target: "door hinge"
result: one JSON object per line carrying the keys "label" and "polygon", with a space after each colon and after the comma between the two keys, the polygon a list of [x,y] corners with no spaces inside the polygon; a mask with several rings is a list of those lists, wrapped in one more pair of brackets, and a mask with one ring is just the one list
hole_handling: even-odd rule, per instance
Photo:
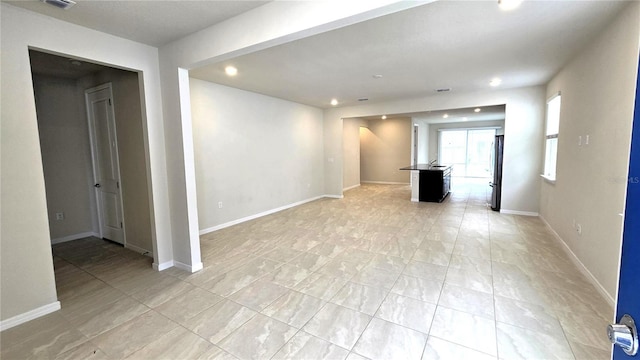
{"label": "door hinge", "polygon": [[122,230],[123,226],[123,223],[122,222],[120,224]]}
{"label": "door hinge", "polygon": [[119,183],[119,182],[116,183],[118,190],[120,188]]}
{"label": "door hinge", "polygon": [[109,98],[108,100],[110,107],[112,105],[111,98]]}

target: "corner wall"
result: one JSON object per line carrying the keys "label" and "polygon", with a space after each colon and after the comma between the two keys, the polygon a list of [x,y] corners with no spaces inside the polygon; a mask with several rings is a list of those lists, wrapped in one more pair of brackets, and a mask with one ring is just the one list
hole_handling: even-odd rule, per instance
{"label": "corner wall", "polygon": [[[201,233],[211,231],[224,224],[282,207],[322,196],[324,185],[322,120],[322,110],[317,108],[191,78],[190,83],[198,206],[198,219]],[[222,209],[217,205],[222,202]]]}
{"label": "corner wall", "polygon": [[[623,213],[626,191],[631,130],[633,115],[640,36],[640,2],[631,2],[610,25],[552,79],[546,88],[546,96],[550,97],[559,91],[562,95],[558,146],[557,179],[554,185],[544,181],[541,186],[540,207],[541,215],[608,294],[612,303],[616,296],[622,231],[622,218],[619,214]],[[578,234],[574,227],[574,222],[581,225],[582,235]],[[584,141],[586,134],[590,137],[589,144],[585,146]],[[583,145],[578,145],[578,136],[583,137]]]}
{"label": "corner wall", "polygon": [[361,181],[379,183],[399,183],[408,184],[410,180],[410,172],[398,170],[411,164],[412,124],[409,118],[390,118],[385,120],[368,120],[368,127],[360,128],[360,142],[361,146],[360,163]]}

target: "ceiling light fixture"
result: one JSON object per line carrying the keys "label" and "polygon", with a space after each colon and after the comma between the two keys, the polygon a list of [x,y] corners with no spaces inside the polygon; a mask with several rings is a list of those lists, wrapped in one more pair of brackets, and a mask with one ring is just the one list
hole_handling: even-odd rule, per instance
{"label": "ceiling light fixture", "polygon": [[237,75],[238,71],[237,68],[236,68],[232,66],[227,66],[225,69],[225,73],[229,76],[233,76]]}
{"label": "ceiling light fixture", "polygon": [[445,113],[443,116],[444,119],[445,117],[445,119],[449,117],[449,115]]}
{"label": "ceiling light fixture", "polygon": [[476,108],[475,107],[474,112],[479,113],[477,112],[481,112],[481,108]]}
{"label": "ceiling light fixture", "polygon": [[522,2],[522,0],[498,0],[498,5],[501,10],[508,11],[513,10],[520,6]]}
{"label": "ceiling light fixture", "polygon": [[40,0],[44,3],[57,7],[61,9],[66,10],[70,8],[76,4],[77,3],[71,0]]}
{"label": "ceiling light fixture", "polygon": [[330,103],[331,103],[332,106],[334,106],[338,105],[338,100],[336,99],[332,99]]}
{"label": "ceiling light fixture", "polygon": [[387,118],[386,114],[385,116],[384,114],[381,118],[384,120],[388,119]]}
{"label": "ceiling light fixture", "polygon": [[499,78],[493,78],[490,82],[490,86],[495,87],[499,86],[501,84],[502,80]]}

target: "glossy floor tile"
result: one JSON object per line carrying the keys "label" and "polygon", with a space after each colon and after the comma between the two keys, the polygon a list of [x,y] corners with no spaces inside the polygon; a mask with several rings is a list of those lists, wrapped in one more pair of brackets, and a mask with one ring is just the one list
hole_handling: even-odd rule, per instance
{"label": "glossy floor tile", "polygon": [[453,193],[442,203],[411,203],[408,185],[365,185],[346,192],[344,199],[323,199],[201,236],[201,250],[205,269],[192,275],[173,268],[159,273],[151,270],[151,259],[106,241],[90,238],[53,245],[56,284],[62,310],[0,333],[1,359],[352,359],[608,359],[611,353],[604,329],[614,311],[575,267],[540,219],[500,214],[486,208],[487,187],[469,182],[454,181]]}

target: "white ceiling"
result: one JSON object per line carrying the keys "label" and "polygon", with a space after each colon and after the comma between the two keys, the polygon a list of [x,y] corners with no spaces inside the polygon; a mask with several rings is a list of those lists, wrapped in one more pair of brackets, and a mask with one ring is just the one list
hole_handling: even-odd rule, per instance
{"label": "white ceiling", "polygon": [[74,0],[77,4],[68,10],[63,10],[36,0],[1,0],[4,2],[65,21],[157,47],[208,27],[267,3],[269,1],[230,1],[208,0],[191,1],[185,0],[144,0],[140,1],[130,0]]}
{"label": "white ceiling", "polygon": [[[191,76],[213,82],[327,109],[332,98],[337,98],[341,106],[363,104],[356,99],[369,98],[368,103],[432,95],[447,96],[433,92],[438,88],[452,88],[451,93],[492,90],[487,84],[492,77],[502,77],[501,89],[544,84],[556,73],[628,3],[621,1],[543,1],[525,0],[518,9],[508,12],[500,11],[496,1],[450,1],[444,0],[416,7],[343,28],[263,50],[191,71]],[[108,33],[156,46],[161,45],[222,21],[266,3],[262,1],[218,1],[212,0],[186,1],[76,0],[78,4],[65,11],[35,0],[1,1]],[[239,69],[238,76],[231,78],[224,75],[224,67],[231,63]],[[372,76],[383,75],[379,80]]]}
{"label": "white ceiling", "polygon": [[[511,88],[544,84],[557,72],[624,7],[625,3],[618,1],[524,1],[518,9],[508,12],[499,9],[496,1],[439,1],[246,55],[190,71],[191,76],[205,80],[327,109],[332,98],[337,98],[341,106],[358,104],[357,98],[369,98],[368,103],[433,95],[436,88],[452,88],[453,93],[489,90],[489,80],[494,77],[503,78],[501,88]],[[229,77],[224,74],[225,65],[234,65],[240,71],[236,77]],[[373,78],[376,74],[383,75],[381,79]]]}
{"label": "white ceiling", "polygon": [[[410,118],[414,121],[421,121],[428,124],[439,124],[461,122],[469,122],[486,121],[505,120],[505,105],[494,105],[490,106],[452,109],[411,113],[389,114],[384,114],[388,119],[393,118]],[[363,117],[361,119],[370,120],[383,120],[380,115]],[[479,112],[474,111],[480,108]]]}

